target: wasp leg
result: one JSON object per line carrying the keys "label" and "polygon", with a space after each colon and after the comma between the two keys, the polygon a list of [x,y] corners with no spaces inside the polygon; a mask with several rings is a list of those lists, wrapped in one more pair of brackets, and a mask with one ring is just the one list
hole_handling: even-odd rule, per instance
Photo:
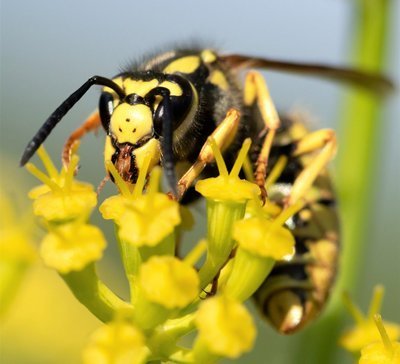
{"label": "wasp leg", "polygon": [[261,114],[267,133],[262,146],[261,151],[258,156],[256,163],[256,169],[254,173],[255,182],[259,187],[261,191],[261,198],[264,204],[266,200],[267,194],[265,187],[266,176],[268,160],[273,140],[275,136],[276,132],[280,125],[280,120],[277,112],[271,97],[265,80],[261,74],[255,71],[249,71],[246,77],[244,91],[244,101],[246,106],[252,106],[257,100],[257,106]]}
{"label": "wasp leg", "polygon": [[320,149],[320,151],[310,162],[298,176],[293,184],[290,195],[285,205],[293,205],[302,198],[311,186],[319,174],[336,153],[337,147],[336,135],[334,131],[330,129],[324,129],[308,134],[298,141],[293,152],[293,156],[298,156],[312,152]]}
{"label": "wasp leg", "polygon": [[[195,162],[181,178],[178,183],[178,194],[177,199],[180,200],[184,194],[194,181],[201,173],[206,166],[214,160],[214,155],[208,140],[203,146]],[[235,109],[230,109],[227,113],[223,121],[219,124],[210,137],[213,137],[221,151],[224,151],[230,145],[234,138],[238,128],[240,117],[239,112]]]}
{"label": "wasp leg", "polygon": [[211,288],[210,291],[206,292],[205,290],[206,296],[206,298],[208,298],[216,295],[218,290],[218,282],[220,274],[220,272],[218,272],[218,273],[214,278],[212,282]]}
{"label": "wasp leg", "polygon": [[98,111],[94,111],[88,118],[84,123],[71,134],[64,145],[62,153],[62,162],[64,167],[68,167],[71,159],[73,149],[77,144],[82,137],[89,132],[94,131],[101,125],[101,120]]}

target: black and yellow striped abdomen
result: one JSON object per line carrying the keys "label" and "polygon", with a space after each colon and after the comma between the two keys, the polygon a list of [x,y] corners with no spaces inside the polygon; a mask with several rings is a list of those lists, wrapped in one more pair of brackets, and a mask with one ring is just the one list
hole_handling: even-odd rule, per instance
{"label": "black and yellow striped abdomen", "polygon": [[[327,171],[323,169],[310,190],[306,195],[307,204],[285,224],[293,233],[296,243],[296,253],[291,260],[278,262],[270,274],[254,296],[255,301],[262,313],[276,328],[279,332],[287,334],[297,331],[314,318],[321,311],[327,300],[336,275],[338,257],[339,253],[339,227],[338,218],[335,206],[335,197]],[[282,207],[285,198],[289,195],[295,179],[308,163],[312,155],[294,157],[290,154],[298,140],[308,133],[303,123],[291,118],[282,119],[282,125],[271,152],[268,173],[272,170],[279,157],[284,155],[288,158],[286,166],[276,181],[268,190],[270,200]]]}

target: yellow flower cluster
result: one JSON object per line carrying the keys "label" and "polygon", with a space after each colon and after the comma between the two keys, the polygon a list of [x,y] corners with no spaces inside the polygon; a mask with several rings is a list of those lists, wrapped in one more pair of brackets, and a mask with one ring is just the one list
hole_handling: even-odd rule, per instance
{"label": "yellow flower cluster", "polygon": [[[242,304],[223,295],[204,300],[199,307],[196,317],[196,325],[199,331],[198,341],[197,345],[203,344],[211,353],[233,359],[252,349],[256,335],[256,329],[252,317]],[[195,352],[197,356],[201,358],[205,353],[200,351],[200,347]]]}
{"label": "yellow flower cluster", "polygon": [[38,152],[48,175],[39,170],[32,164],[27,164],[27,169],[45,184],[35,188],[29,193],[29,197],[33,199],[34,214],[42,218],[44,225],[50,231],[43,239],[40,252],[46,265],[57,270],[61,273],[66,273],[83,269],[90,263],[100,259],[106,246],[106,242],[100,229],[87,223],[90,214],[97,202],[97,195],[91,185],[74,180],[74,173],[79,161],[78,155],[73,155],[69,168],[63,168],[59,174],[50,158],[42,147]]}
{"label": "yellow flower cluster", "polygon": [[[161,170],[158,166],[149,171],[151,154],[143,158],[137,182],[134,186],[123,181],[112,163],[105,164],[121,194],[106,199],[99,208],[103,218],[113,220],[116,226],[116,234],[130,290],[130,302],[126,302],[117,297],[97,276],[94,263],[101,258],[106,243],[100,230],[87,222],[97,199],[92,186],[74,180],[78,157],[73,154],[70,166],[58,173],[45,151],[40,149],[39,154],[47,171],[46,175],[31,164],[26,167],[45,184],[31,191],[30,197],[34,199],[34,213],[41,218],[49,232],[44,238],[40,250],[44,262],[58,271],[79,300],[99,318],[108,323],[94,333],[84,353],[84,363],[142,363],[153,360],[200,363],[211,363],[223,357],[236,358],[252,349],[257,333],[252,317],[243,304],[263,282],[277,260],[290,258],[294,253],[294,238],[288,229],[283,226],[286,220],[301,208],[301,203],[284,209],[267,203],[269,214],[260,206],[258,185],[238,178],[251,143],[246,139],[230,174],[215,141],[211,139],[210,144],[220,172],[219,177],[199,181],[195,187],[207,200],[207,239],[181,259],[175,256],[175,233],[181,222],[179,203],[159,191]],[[181,347],[178,343],[183,336],[197,328],[198,332],[191,349]],[[213,290],[215,279],[221,273],[216,296],[208,297],[205,288]],[[206,260],[197,271],[193,266],[205,250]],[[119,313],[122,309],[125,313],[122,320]],[[253,203],[246,214],[249,200]]]}
{"label": "yellow flower cluster", "polygon": [[169,309],[185,307],[198,297],[199,290],[199,279],[196,271],[190,266],[176,258],[169,256],[153,256],[141,266],[139,276],[140,285],[147,299],[164,306]]}
{"label": "yellow flower cluster", "polygon": [[154,246],[158,244],[168,235],[172,233],[175,227],[180,224],[179,206],[176,202],[171,200],[165,194],[157,193],[155,194],[148,194],[140,196],[134,200],[123,196],[114,196],[104,201],[100,208],[102,214],[104,219],[113,219],[119,227],[119,238],[136,246]]}

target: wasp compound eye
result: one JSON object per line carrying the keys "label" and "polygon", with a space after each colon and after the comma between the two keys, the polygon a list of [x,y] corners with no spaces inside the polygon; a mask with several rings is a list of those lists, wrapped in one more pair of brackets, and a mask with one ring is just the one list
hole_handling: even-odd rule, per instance
{"label": "wasp compound eye", "polygon": [[107,92],[103,92],[100,97],[99,102],[99,111],[102,125],[105,130],[108,131],[111,117],[112,114],[114,109],[114,98],[112,94]]}

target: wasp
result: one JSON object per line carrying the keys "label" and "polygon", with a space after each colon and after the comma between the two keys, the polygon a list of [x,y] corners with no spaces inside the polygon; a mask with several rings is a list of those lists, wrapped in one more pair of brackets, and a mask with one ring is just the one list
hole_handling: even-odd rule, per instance
{"label": "wasp", "polygon": [[[369,74],[351,69],[230,54],[221,54],[210,49],[174,49],[173,50],[150,56],[111,79],[94,75],[66,99],[48,118],[27,146],[21,160],[21,166],[28,161],[58,123],[93,85],[103,86],[98,109],[67,140],[62,155],[63,163],[68,165],[74,144],[87,133],[102,126],[106,133],[104,159],[112,163],[125,181],[135,185],[145,155],[153,155],[149,169],[161,164],[173,197],[187,204],[196,198],[192,183],[197,179],[215,175],[217,170],[212,157],[205,147],[208,137],[213,136],[222,151],[227,165],[232,165],[245,138],[250,137],[253,142],[250,157],[254,171],[253,181],[260,187],[262,201],[267,198],[266,179],[271,173],[276,176],[268,188],[268,198],[283,209],[301,197],[306,201],[304,207],[285,223],[293,233],[296,241],[296,253],[291,260],[279,262],[254,296],[255,302],[265,316],[280,333],[291,333],[297,331],[319,313],[327,300],[335,277],[339,251],[339,232],[338,217],[335,207],[335,196],[326,167],[336,151],[336,139],[334,131],[327,129],[309,133],[302,121],[292,116],[282,116],[277,113],[264,78],[256,69],[264,69],[293,72],[345,81],[376,90],[391,88],[390,81],[376,74]],[[238,75],[246,71],[243,86]]]}

